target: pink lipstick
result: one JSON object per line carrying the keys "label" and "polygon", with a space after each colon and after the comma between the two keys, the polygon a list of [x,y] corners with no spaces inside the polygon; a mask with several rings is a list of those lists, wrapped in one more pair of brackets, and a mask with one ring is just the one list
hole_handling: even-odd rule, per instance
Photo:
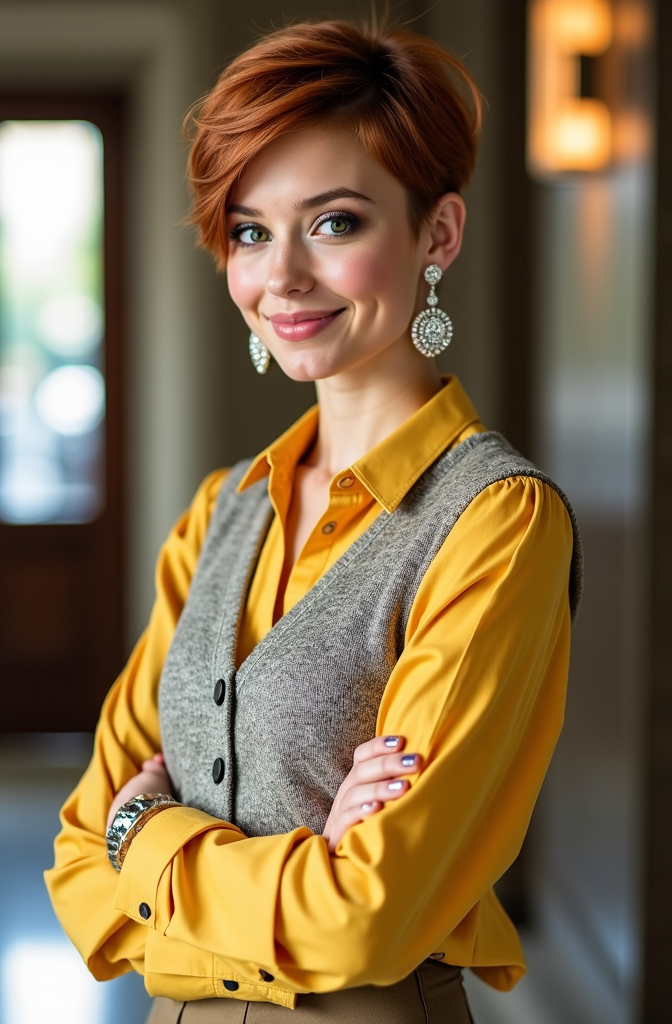
{"label": "pink lipstick", "polygon": [[290,341],[302,341],[314,337],[332,323],[345,309],[341,308],[334,311],[316,310],[304,310],[291,313],[281,313],[273,314],[269,319],[277,336]]}

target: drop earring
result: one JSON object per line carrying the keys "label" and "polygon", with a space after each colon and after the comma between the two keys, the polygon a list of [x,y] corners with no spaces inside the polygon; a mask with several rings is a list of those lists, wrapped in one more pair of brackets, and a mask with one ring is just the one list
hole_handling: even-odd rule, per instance
{"label": "drop earring", "polygon": [[265,374],[269,369],[271,358],[269,351],[254,332],[251,332],[249,338],[249,351],[251,360],[254,367],[259,374]]}
{"label": "drop earring", "polygon": [[442,278],[443,273],[438,265],[432,264],[424,271],[424,278],[430,285],[430,291],[427,301],[429,308],[420,312],[413,322],[411,332],[414,345],[425,357],[434,357],[447,348],[451,341],[453,333],[453,326],[450,317],[443,311],[438,308],[438,298],[435,291],[435,287]]}

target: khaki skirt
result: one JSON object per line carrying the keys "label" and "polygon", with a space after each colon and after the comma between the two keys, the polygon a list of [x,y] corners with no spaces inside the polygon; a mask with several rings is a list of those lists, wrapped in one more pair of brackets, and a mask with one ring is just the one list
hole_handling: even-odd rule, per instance
{"label": "khaki skirt", "polygon": [[146,1024],[321,1024],[328,1021],[344,1024],[473,1024],[462,983],[462,969],[426,959],[410,976],[389,987],[366,986],[329,993],[298,995],[295,1010],[270,1003],[223,999],[198,1000],[184,1003],[165,998],[156,998]]}

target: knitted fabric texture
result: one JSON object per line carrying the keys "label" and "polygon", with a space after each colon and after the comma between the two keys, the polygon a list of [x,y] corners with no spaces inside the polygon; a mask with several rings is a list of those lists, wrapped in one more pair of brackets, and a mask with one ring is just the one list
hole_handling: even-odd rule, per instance
{"label": "knitted fabric texture", "polygon": [[[391,671],[403,651],[406,623],[421,580],[461,513],[489,485],[515,476],[536,477],[554,488],[566,506],[574,532],[574,548],[569,583],[569,600],[573,617],[579,604],[582,575],[582,555],[576,519],[564,493],[495,433],[474,434],[431,465],[390,515],[384,511],[289,612],[275,624],[243,663],[235,669],[237,635],[251,578],[273,514],[265,478],[239,494],[235,491],[250,462],[241,462],[231,471],[219,495],[192,584],[163,669],[158,697],[164,756],[179,800],[239,826],[249,837],[281,833],[304,825],[321,834],[337,790],[351,768],[354,748],[375,735],[379,705]],[[224,683],[223,701],[217,705],[212,694],[219,679]],[[213,763],[219,763],[219,783],[213,776]]]}

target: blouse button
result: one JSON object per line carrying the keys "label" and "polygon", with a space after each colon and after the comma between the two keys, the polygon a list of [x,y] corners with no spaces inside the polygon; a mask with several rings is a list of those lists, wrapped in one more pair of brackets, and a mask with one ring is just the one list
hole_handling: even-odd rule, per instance
{"label": "blouse button", "polygon": [[221,678],[216,681],[213,695],[215,703],[219,706],[223,704],[225,697],[225,681]]}
{"label": "blouse button", "polygon": [[351,487],[354,483],[354,478],[351,476],[343,476],[338,482],[338,486],[341,488],[347,488]]}
{"label": "blouse button", "polygon": [[213,780],[217,785],[221,783],[225,774],[225,765],[224,761],[220,756],[213,761],[212,774]]}
{"label": "blouse button", "polygon": [[145,920],[149,919],[151,915],[151,910],[148,904],[143,901],[139,906],[139,913],[141,917]]}
{"label": "blouse button", "polygon": [[330,534],[334,531],[336,527],[336,522],[332,521],[325,524],[322,528],[322,534]]}
{"label": "blouse button", "polygon": [[225,989],[232,992],[237,991],[239,987],[239,985],[236,981],[232,980],[224,980],[223,983]]}

